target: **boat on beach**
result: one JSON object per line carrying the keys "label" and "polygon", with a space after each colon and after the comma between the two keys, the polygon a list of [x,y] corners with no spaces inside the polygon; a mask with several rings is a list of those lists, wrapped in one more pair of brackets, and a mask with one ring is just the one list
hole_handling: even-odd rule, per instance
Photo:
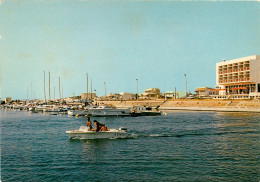
{"label": "boat on beach", "polygon": [[67,135],[68,134],[71,139],[108,139],[121,138],[125,138],[128,136],[126,128],[112,129],[107,130],[109,131],[97,131],[99,132],[93,131],[89,131],[89,128],[86,126],[82,126],[77,130],[66,131]]}

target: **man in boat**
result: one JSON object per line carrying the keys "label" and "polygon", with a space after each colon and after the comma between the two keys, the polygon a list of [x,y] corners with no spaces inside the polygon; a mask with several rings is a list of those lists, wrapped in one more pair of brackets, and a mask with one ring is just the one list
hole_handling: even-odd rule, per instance
{"label": "man in boat", "polygon": [[95,129],[92,130],[97,132],[100,131],[108,131],[107,127],[103,124],[98,122],[97,120],[94,120],[95,125]]}
{"label": "man in boat", "polygon": [[87,127],[89,127],[89,131],[92,130],[92,124],[90,120],[90,117],[87,117]]}

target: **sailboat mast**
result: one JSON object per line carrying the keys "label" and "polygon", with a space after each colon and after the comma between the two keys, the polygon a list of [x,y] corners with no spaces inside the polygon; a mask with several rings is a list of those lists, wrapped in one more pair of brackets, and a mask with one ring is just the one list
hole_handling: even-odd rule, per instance
{"label": "sailboat mast", "polygon": [[32,87],[32,80],[31,83],[31,99],[33,100]]}
{"label": "sailboat mast", "polygon": [[87,75],[87,102],[89,97],[88,96],[88,72]]}
{"label": "sailboat mast", "polygon": [[44,92],[45,104],[46,102],[46,93],[45,80],[45,70],[44,73]]}
{"label": "sailboat mast", "polygon": [[62,102],[63,100],[63,84],[62,86]]}
{"label": "sailboat mast", "polygon": [[51,96],[50,83],[50,71],[49,73],[49,102],[51,100]]}
{"label": "sailboat mast", "polygon": [[59,79],[59,91],[60,103],[61,101],[61,95],[60,82],[60,76]]}

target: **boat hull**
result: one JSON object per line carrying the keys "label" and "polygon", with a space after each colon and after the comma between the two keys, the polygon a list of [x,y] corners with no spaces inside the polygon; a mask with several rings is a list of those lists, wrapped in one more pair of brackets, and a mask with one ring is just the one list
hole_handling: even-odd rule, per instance
{"label": "boat hull", "polygon": [[76,115],[80,116],[84,116],[89,114],[90,113],[86,110],[68,110],[68,112],[67,112],[69,116],[76,116]]}
{"label": "boat hull", "polygon": [[105,139],[122,138],[126,138],[127,136],[127,132],[122,130],[111,129],[110,131],[98,131],[100,132],[92,131],[82,131],[78,130],[66,131],[66,132],[72,140],[73,139]]}
{"label": "boat hull", "polygon": [[98,109],[88,109],[88,115],[95,116],[130,116],[130,109],[117,109],[119,108],[115,109],[102,109],[96,108]]}

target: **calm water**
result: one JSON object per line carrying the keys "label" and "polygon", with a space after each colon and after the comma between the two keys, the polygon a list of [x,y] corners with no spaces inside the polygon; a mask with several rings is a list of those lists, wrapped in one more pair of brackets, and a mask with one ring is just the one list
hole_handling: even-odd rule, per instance
{"label": "calm water", "polygon": [[254,181],[259,182],[260,176],[260,114],[240,113],[200,112],[172,112],[168,116],[148,117],[124,117],[102,118],[96,118],[113,129],[122,126],[129,128],[130,137],[126,139],[78,140],[70,140],[64,131],[75,129],[87,123],[85,118],[68,117],[67,115],[58,116],[40,113],[33,113],[22,111],[7,111],[1,110],[1,181],[8,181],[133,181]]}

